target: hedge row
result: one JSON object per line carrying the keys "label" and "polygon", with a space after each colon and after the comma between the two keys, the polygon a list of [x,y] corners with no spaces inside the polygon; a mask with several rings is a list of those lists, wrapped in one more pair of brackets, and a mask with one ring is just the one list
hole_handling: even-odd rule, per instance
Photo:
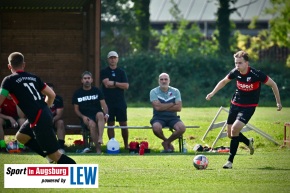
{"label": "hedge row", "polygon": [[[181,93],[184,106],[193,106],[197,107],[214,106],[228,106],[235,88],[235,82],[230,83],[218,93],[211,102],[205,101],[205,96],[212,90],[219,80],[226,76],[229,71],[234,67],[234,62],[233,57],[223,58],[196,56],[179,56],[178,58],[174,58],[153,53],[143,53],[120,58],[118,65],[126,70],[131,88],[126,92],[126,96],[128,103],[149,103],[149,94],[150,90],[158,85],[158,75],[163,72],[169,73],[171,81],[170,85],[179,89]],[[251,62],[250,65],[256,69],[260,69],[271,77],[275,81],[279,87],[282,101],[287,101],[288,96],[290,96],[290,69],[285,67],[284,64],[274,64],[270,62]],[[260,105],[263,106],[271,106],[275,105],[275,99],[271,88],[264,86],[262,87]],[[103,67],[106,65],[106,61],[102,61]]]}

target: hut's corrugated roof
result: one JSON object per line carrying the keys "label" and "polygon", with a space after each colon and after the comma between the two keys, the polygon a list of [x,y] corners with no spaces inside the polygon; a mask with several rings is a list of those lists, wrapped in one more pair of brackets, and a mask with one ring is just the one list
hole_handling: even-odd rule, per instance
{"label": "hut's corrugated roof", "polygon": [[14,11],[18,10],[25,11],[35,11],[40,10],[40,11],[44,10],[59,11],[82,11],[86,5],[91,1],[89,0],[1,0],[0,3],[0,10],[3,11]]}

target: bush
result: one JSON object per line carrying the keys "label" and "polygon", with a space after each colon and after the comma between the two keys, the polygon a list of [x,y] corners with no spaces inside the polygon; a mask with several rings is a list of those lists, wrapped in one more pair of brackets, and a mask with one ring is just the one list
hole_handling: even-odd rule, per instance
{"label": "bush", "polygon": [[[235,89],[235,83],[233,82],[227,85],[226,87],[219,91],[211,102],[207,102],[205,99],[206,96],[215,86],[234,66],[234,62],[232,56],[225,58],[220,58],[212,56],[205,57],[198,55],[179,55],[178,57],[174,58],[167,55],[165,56],[155,53],[148,52],[146,53],[140,53],[120,58],[119,62],[119,66],[125,69],[127,73],[130,85],[129,89],[126,92],[126,98],[128,103],[141,104],[150,104],[149,94],[150,90],[158,86],[158,77],[160,73],[165,72],[169,74],[171,81],[170,85],[179,89],[181,93],[184,106],[193,106],[197,107],[214,106],[228,106]],[[282,104],[286,105],[290,103],[286,99],[290,96],[290,82],[289,80],[290,70],[284,67],[283,64],[279,64],[252,62],[250,65],[257,69],[260,69],[271,77],[276,82],[279,87],[281,96]],[[273,106],[275,103],[275,99],[272,90],[268,87],[262,86],[261,96],[262,106]],[[287,101],[286,104],[282,101]]]}

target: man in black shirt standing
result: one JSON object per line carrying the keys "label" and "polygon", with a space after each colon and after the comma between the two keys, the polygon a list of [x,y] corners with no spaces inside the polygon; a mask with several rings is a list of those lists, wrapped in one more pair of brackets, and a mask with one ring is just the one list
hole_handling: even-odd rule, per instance
{"label": "man in black shirt standing", "polygon": [[[125,100],[124,91],[128,89],[129,87],[128,79],[125,71],[119,67],[117,67],[118,62],[119,58],[117,52],[113,51],[110,51],[107,56],[107,61],[108,59],[109,66],[101,70],[100,77],[102,85],[102,90],[104,94],[106,102],[108,106],[110,114],[108,121],[108,126],[114,126],[116,121],[118,121],[120,126],[127,126],[127,105]],[[127,127],[126,129],[121,129],[125,149],[128,149],[128,138],[129,136]],[[108,129],[107,131],[109,139],[115,138],[115,134],[114,129]]]}
{"label": "man in black shirt standing", "polygon": [[[47,157],[59,164],[75,164],[76,162],[72,159],[58,151],[59,147],[53,128],[52,114],[49,108],[53,103],[55,96],[54,91],[42,81],[39,77],[24,71],[25,66],[24,57],[20,52],[16,52],[9,54],[8,61],[8,68],[11,70],[12,74],[5,77],[1,84],[0,97],[0,105],[2,104],[6,97],[10,94],[14,101],[26,116],[28,120],[20,128],[16,135],[16,139],[21,143],[33,150],[40,155],[44,157],[49,156]],[[43,100],[42,95],[46,95],[45,100]]]}

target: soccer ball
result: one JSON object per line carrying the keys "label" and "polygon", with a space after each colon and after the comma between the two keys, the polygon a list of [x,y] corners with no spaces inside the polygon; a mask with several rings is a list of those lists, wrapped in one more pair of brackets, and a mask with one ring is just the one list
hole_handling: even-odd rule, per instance
{"label": "soccer ball", "polygon": [[206,169],[209,163],[208,158],[206,156],[202,155],[198,155],[194,157],[193,162],[193,166],[197,169],[199,170]]}
{"label": "soccer ball", "polygon": [[14,140],[16,141],[12,141],[10,142],[6,145],[6,149],[8,153],[20,153],[23,148],[24,147],[21,147],[19,143],[17,142],[19,141]]}

